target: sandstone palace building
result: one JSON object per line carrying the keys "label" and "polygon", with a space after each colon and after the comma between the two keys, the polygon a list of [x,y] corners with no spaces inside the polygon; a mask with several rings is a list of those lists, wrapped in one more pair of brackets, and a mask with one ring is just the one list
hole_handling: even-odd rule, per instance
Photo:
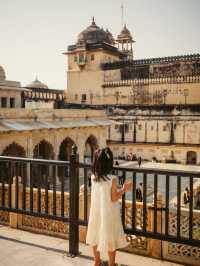
{"label": "sandstone palace building", "polygon": [[67,89],[68,95],[68,102],[73,103],[102,104],[147,104],[151,105],[158,104],[195,104],[199,103],[200,95],[199,85],[200,81],[200,54],[185,55],[179,56],[172,56],[160,58],[153,58],[134,60],[133,47],[134,40],[126,24],[115,40],[111,33],[107,30],[98,27],[93,19],[92,24],[79,34],[75,44],[68,46],[68,51],[64,54],[68,56],[68,64],[67,77],[68,85]]}
{"label": "sandstone palace building", "polygon": [[[67,87],[65,91],[52,89],[37,79],[29,84],[22,88],[20,82],[6,80],[4,68],[0,66],[0,155],[6,155],[36,157],[43,158],[68,159],[73,143],[77,144],[81,160],[91,157],[95,148],[99,146],[105,146],[106,142],[112,149],[116,158],[131,153],[141,157],[145,160],[151,160],[155,157],[158,161],[194,164],[200,164],[200,54],[185,55],[159,58],[135,59],[134,50],[134,39],[125,24],[119,35],[115,39],[108,29],[99,28],[93,19],[91,25],[79,34],[74,45],[70,45],[64,54],[67,58]],[[62,132],[59,139],[58,131]],[[59,154],[66,154],[60,158]],[[18,108],[22,110],[9,110]],[[84,131],[82,138],[80,133]]]}
{"label": "sandstone palace building", "polygon": [[200,162],[200,122],[199,118],[200,112],[200,54],[173,56],[159,58],[135,59],[134,50],[134,39],[125,24],[119,35],[115,39],[109,30],[98,27],[93,19],[91,25],[81,32],[78,36],[74,45],[70,45],[64,55],[66,55],[68,60],[67,77],[67,89],[66,91],[68,106],[95,106],[95,108],[105,108],[108,110],[109,118],[116,122],[110,128],[108,134],[108,143],[113,150],[116,157],[124,154],[133,153],[145,159],[150,160],[155,157],[162,161],[169,161],[173,162],[199,164]]}

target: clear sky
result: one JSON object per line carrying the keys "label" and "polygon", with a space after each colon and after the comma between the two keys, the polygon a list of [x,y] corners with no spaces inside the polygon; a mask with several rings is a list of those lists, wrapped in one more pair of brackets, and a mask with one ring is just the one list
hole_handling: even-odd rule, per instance
{"label": "clear sky", "polygon": [[200,52],[200,17],[199,13],[200,9],[200,0],[93,0],[0,0],[0,64],[5,68],[7,79],[20,81],[24,85],[34,80],[36,75],[38,75],[38,79],[44,82],[51,88],[65,89],[66,85],[66,59],[62,52],[66,51],[68,45],[75,43],[78,33],[87,27],[91,22],[92,15],[94,16],[97,24],[109,29],[115,37],[121,31],[121,3],[124,2],[125,9],[124,10],[126,24],[131,31],[136,42],[134,45],[135,58],[142,58],[168,56]]}

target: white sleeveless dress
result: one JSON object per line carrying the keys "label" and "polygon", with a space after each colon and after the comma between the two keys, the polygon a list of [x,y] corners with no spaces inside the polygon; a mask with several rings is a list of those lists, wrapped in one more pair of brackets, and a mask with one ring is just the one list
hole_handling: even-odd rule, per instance
{"label": "white sleeveless dress", "polygon": [[110,251],[113,251],[119,248],[125,248],[128,244],[123,229],[120,212],[120,206],[119,202],[111,202],[111,191],[112,181],[115,176],[107,175],[111,179],[107,181],[94,182],[94,174],[91,177],[92,182],[91,197],[91,206],[88,225],[88,229],[86,239],[86,243],[93,246],[97,245],[97,250],[103,253]]}

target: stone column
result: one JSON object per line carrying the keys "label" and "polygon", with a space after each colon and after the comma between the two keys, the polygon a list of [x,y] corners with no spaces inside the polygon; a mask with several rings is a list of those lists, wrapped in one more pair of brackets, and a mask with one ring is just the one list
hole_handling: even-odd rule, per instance
{"label": "stone column", "polygon": [[55,156],[54,159],[56,160],[60,159],[58,158],[59,156],[59,152],[60,144],[62,143],[59,143],[58,138],[55,130],[54,132],[54,137],[53,135],[54,141],[53,139],[54,147],[54,152]]}
{"label": "stone column", "polygon": [[186,125],[184,120],[183,129],[183,144],[185,144],[186,139],[185,135],[187,135],[185,133],[186,129]]}
{"label": "stone column", "polygon": [[[10,212],[10,226],[13,228],[17,228],[22,225],[22,214],[14,213],[15,212]],[[13,183],[11,187],[11,204],[12,208],[15,208],[16,190],[16,177],[13,177]],[[23,187],[21,181],[21,177],[18,177],[18,207],[19,209],[22,208],[22,195]]]}
{"label": "stone column", "polygon": [[159,140],[159,124],[157,119],[156,133],[156,141],[158,144]]}
{"label": "stone column", "polygon": [[33,147],[32,138],[33,137],[29,136],[27,138],[27,157],[32,158],[33,158]]}
{"label": "stone column", "polygon": [[133,138],[133,143],[136,143],[137,141],[137,137],[136,133],[137,135],[136,126],[136,121],[134,121],[134,125]]}
{"label": "stone column", "polygon": [[145,120],[145,144],[147,141],[147,122]]}

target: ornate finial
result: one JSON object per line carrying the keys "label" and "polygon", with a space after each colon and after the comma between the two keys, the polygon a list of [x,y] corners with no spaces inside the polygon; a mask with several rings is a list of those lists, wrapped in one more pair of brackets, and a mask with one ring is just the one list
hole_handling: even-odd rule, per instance
{"label": "ornate finial", "polygon": [[35,80],[35,82],[38,82],[38,75],[36,75]]}
{"label": "ornate finial", "polygon": [[93,15],[92,20],[92,25],[96,26],[95,19]]}

